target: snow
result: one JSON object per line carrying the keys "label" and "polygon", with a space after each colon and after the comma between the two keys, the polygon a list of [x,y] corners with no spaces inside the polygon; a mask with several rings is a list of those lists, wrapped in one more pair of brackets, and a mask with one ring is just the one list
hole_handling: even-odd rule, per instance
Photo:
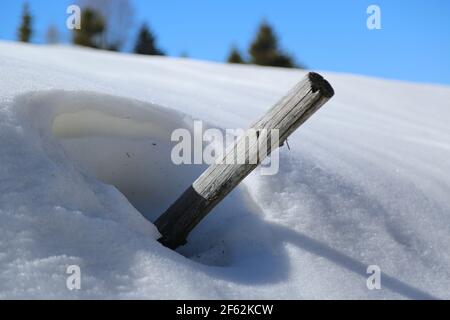
{"label": "snow", "polygon": [[[0,298],[144,298],[163,299],[230,298],[317,299],[450,298],[450,88],[322,72],[335,88],[336,96],[289,139],[291,151],[281,148],[280,172],[273,176],[264,176],[255,171],[193,231],[187,245],[174,252],[156,242],[159,235],[152,222],[206,167],[197,165],[174,166],[170,160],[170,133],[177,128],[190,128],[195,118],[221,128],[246,128],[305,75],[304,71],[220,64],[184,59],[136,56],[60,46],[37,46],[0,41]],[[66,267],[79,264],[82,275],[81,290],[68,291]],[[381,290],[368,290],[366,268],[377,264],[382,270]]]}

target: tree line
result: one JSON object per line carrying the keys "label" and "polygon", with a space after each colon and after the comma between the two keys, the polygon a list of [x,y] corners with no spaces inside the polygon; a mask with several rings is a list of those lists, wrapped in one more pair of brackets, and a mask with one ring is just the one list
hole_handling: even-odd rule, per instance
{"label": "tree line", "polygon": [[[82,7],[81,14],[82,28],[73,30],[71,37],[72,44],[104,50],[121,51],[126,43],[129,31],[132,25],[133,13],[132,5],[126,0],[79,0],[78,4]],[[229,63],[243,64],[247,63],[265,66],[272,66],[290,68],[301,68],[294,58],[279,47],[279,40],[271,25],[267,21],[263,21],[260,25],[255,36],[248,49],[248,54],[244,56],[236,46],[232,46],[226,60]],[[146,22],[140,26],[132,51],[137,54],[150,55],[165,55],[164,51],[157,45],[157,38]],[[24,3],[21,19],[17,34],[18,40],[24,42],[30,42],[34,33],[32,25],[33,19],[28,3]],[[48,43],[59,43],[58,29],[52,24],[47,30],[46,39]],[[183,56],[188,56],[184,52]]]}

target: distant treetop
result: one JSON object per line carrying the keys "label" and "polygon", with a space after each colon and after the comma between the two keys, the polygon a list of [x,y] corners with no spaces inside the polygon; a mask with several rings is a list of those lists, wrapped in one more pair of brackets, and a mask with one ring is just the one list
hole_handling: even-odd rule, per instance
{"label": "distant treetop", "polygon": [[245,63],[245,62],[241,54],[238,49],[234,46],[233,46],[228,56],[227,61],[229,63],[234,63],[241,64]]}
{"label": "distant treetop", "polygon": [[102,38],[105,28],[105,22],[103,18],[99,12],[93,9],[89,8],[84,8],[81,14],[82,28],[78,30],[74,30],[73,42],[78,45],[94,48],[102,48],[103,39]]}
{"label": "distant treetop", "polygon": [[255,38],[250,46],[249,51],[251,58],[251,63],[264,66],[271,66],[291,68],[297,67],[293,57],[282,51],[279,47],[277,36],[270,25],[264,20],[259,27],[258,31]]}
{"label": "distant treetop", "polygon": [[33,19],[31,15],[29,7],[28,2],[25,2],[23,6],[22,14],[21,19],[21,23],[18,30],[18,37],[19,41],[26,42],[30,42],[31,39],[33,34],[32,23]]}
{"label": "distant treetop", "polygon": [[134,52],[138,54],[151,55],[164,55],[164,52],[157,47],[156,42],[156,38],[149,28],[147,24],[143,24],[140,29],[136,42],[134,49]]}

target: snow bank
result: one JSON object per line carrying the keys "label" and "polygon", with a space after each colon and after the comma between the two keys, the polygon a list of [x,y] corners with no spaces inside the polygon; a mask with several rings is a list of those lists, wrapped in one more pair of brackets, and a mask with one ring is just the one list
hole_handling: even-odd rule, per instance
{"label": "snow bank", "polygon": [[[170,160],[170,134],[174,128],[191,128],[193,118],[224,128],[246,128],[305,74],[301,71],[247,66],[230,66],[189,60],[158,57],[139,57],[75,48],[25,45],[1,42],[0,47],[0,285],[0,298],[389,298],[450,298],[450,201],[450,128],[450,88],[323,73],[335,88],[336,96],[289,140],[291,151],[282,148],[280,174],[264,177],[254,171],[192,234],[188,245],[175,253],[158,244],[158,230],[151,223],[205,167],[199,166],[174,166]],[[69,291],[66,287],[66,267],[73,264],[80,265],[82,273],[82,290]],[[383,273],[381,290],[367,290],[367,265],[378,265]]]}

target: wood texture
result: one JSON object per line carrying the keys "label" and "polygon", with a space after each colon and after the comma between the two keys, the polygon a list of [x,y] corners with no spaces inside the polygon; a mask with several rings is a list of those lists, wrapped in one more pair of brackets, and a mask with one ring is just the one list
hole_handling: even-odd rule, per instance
{"label": "wood texture", "polygon": [[[291,134],[313,114],[335,94],[331,86],[323,77],[316,73],[310,73],[293,88],[279,101],[239,139],[226,151],[222,158],[208,168],[158,219],[155,224],[162,235],[160,242],[166,246],[173,249],[185,244],[189,234],[202,219],[222,200],[251,172],[264,160],[260,155],[258,146],[267,145],[267,156],[276,148],[282,145],[287,138]],[[271,141],[270,135],[260,134],[265,132],[265,128],[268,133],[272,129],[279,129],[279,141]],[[237,154],[245,160],[245,164],[227,164]],[[256,133],[257,139],[250,139]]]}

